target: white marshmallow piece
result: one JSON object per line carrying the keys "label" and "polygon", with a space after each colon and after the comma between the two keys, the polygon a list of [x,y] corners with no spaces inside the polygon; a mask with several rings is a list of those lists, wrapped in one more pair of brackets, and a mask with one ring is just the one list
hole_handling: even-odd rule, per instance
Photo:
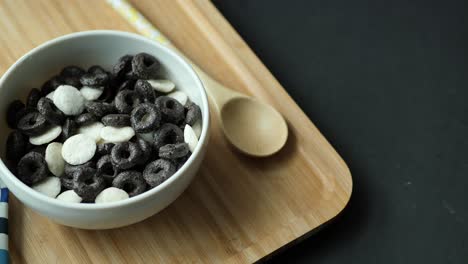
{"label": "white marshmallow piece", "polygon": [[70,203],[81,203],[82,199],[81,197],[76,194],[73,190],[67,190],[56,197],[57,200],[59,200]]}
{"label": "white marshmallow piece", "polygon": [[58,177],[62,176],[64,172],[64,170],[65,162],[62,156],[62,149],[63,143],[54,142],[49,144],[48,145],[45,151],[45,160],[47,164],[49,171],[54,175]]}
{"label": "white marshmallow piece", "polygon": [[47,178],[36,184],[32,186],[33,189],[49,197],[54,198],[60,193],[61,187],[61,183],[59,178],[57,177],[47,177]]}
{"label": "white marshmallow piece", "polygon": [[192,128],[194,131],[198,139],[200,138],[201,133],[202,129],[201,120],[199,120],[194,123],[196,124],[193,124]]}
{"label": "white marshmallow piece", "polygon": [[76,135],[72,136],[66,140],[63,144],[62,151],[62,156],[64,160],[68,163],[72,165],[79,165],[91,160],[95,153],[96,149],[96,142],[91,138],[85,135],[81,134]]}
{"label": "white marshmallow piece", "polygon": [[46,98],[48,98],[53,101],[53,99],[54,91],[51,92],[46,95]]}
{"label": "white marshmallow piece", "polygon": [[184,132],[184,139],[185,143],[187,143],[191,152],[193,153],[195,148],[198,143],[198,139],[194,131],[190,125],[185,125]]}
{"label": "white marshmallow piece", "polygon": [[152,79],[154,80],[147,80],[148,82],[152,87],[154,89],[157,91],[164,93],[168,93],[172,91],[175,87],[175,84],[172,82],[173,81],[160,79],[161,80],[156,80]]}
{"label": "white marshmallow piece", "polygon": [[104,125],[100,122],[95,122],[88,125],[82,126],[79,128],[77,133],[79,134],[83,134],[91,138],[96,142],[100,141],[101,139],[100,133],[102,128],[104,128]]}
{"label": "white marshmallow piece", "polygon": [[37,136],[33,136],[29,138],[29,142],[34,145],[42,145],[50,142],[57,138],[61,133],[62,132],[62,128],[60,126],[54,125],[43,133],[43,134]]}
{"label": "white marshmallow piece", "polygon": [[104,142],[117,143],[129,141],[135,134],[135,132],[132,127],[119,127],[105,126],[105,127],[101,129],[100,135]]}
{"label": "white marshmallow piece", "polygon": [[104,88],[105,87],[93,87],[83,86],[79,91],[85,100],[92,101],[97,99],[102,95]]}
{"label": "white marshmallow piece", "polygon": [[57,108],[62,111],[66,115],[71,115],[69,116],[78,115],[83,112],[84,108],[85,100],[81,94],[79,90],[72,86],[68,85],[60,85],[54,92],[53,97],[53,101]]}
{"label": "white marshmallow piece", "polygon": [[153,143],[154,141],[154,132],[150,132],[146,133],[139,133],[138,136],[142,139],[150,143]]}
{"label": "white marshmallow piece", "polygon": [[113,187],[110,187],[105,189],[100,193],[98,194],[95,200],[95,203],[105,203],[114,202],[126,199],[130,198],[129,197],[128,193],[121,189]]}
{"label": "white marshmallow piece", "polygon": [[176,100],[183,105],[185,105],[187,102],[188,98],[187,94],[181,91],[175,91],[173,92],[168,94],[167,96],[172,98]]}

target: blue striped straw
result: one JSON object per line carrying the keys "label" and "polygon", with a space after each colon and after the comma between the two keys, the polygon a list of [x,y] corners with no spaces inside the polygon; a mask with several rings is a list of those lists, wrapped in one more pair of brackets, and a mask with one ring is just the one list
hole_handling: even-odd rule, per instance
{"label": "blue striped straw", "polygon": [[0,186],[1,190],[0,199],[0,264],[9,264],[8,239],[8,190],[2,181],[0,179]]}

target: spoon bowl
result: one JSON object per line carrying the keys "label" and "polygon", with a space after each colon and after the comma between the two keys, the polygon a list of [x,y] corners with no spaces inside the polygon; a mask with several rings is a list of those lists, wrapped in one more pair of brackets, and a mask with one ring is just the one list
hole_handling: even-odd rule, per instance
{"label": "spoon bowl", "polygon": [[244,153],[255,156],[267,156],[275,153],[283,147],[287,139],[288,133],[288,129],[286,123],[281,115],[271,106],[248,97],[240,96],[242,97],[235,97],[226,102],[221,109],[220,114],[223,130],[227,139],[235,146]]}

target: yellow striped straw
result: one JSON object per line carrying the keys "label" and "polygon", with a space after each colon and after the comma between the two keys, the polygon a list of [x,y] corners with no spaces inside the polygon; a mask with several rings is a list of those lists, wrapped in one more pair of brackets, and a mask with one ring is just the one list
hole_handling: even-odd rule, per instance
{"label": "yellow striped straw", "polygon": [[170,45],[170,41],[157,30],[153,25],[126,0],[107,0],[108,5],[109,4],[119,13],[133,26],[143,35],[153,40],[165,45]]}

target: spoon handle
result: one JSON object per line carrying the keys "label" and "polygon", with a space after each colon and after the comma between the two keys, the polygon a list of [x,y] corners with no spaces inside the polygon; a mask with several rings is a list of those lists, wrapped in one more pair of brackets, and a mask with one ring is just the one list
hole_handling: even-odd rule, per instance
{"label": "spoon handle", "polygon": [[202,81],[209,95],[216,107],[218,113],[225,103],[231,99],[231,98],[245,96],[226,87],[208,75],[174,46],[162,33],[158,30],[140,13],[129,3],[125,0],[107,0],[108,3],[132,25],[143,35],[168,47],[177,52],[189,62]]}
{"label": "spoon handle", "polygon": [[188,60],[191,64],[193,69],[197,72],[197,74],[202,81],[206,90],[212,101],[215,105],[218,113],[219,113],[225,104],[231,99],[235,97],[245,97],[245,95],[241,94],[230,89],[226,87],[208,75],[195,64]]}

